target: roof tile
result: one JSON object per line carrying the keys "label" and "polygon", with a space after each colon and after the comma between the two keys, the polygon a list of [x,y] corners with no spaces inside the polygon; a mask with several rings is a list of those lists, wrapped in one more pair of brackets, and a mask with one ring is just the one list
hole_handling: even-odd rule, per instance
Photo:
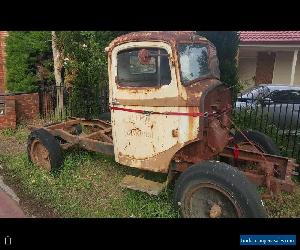
{"label": "roof tile", "polygon": [[300,31],[241,31],[239,32],[240,36],[240,39],[241,43],[290,43],[288,42],[296,43],[300,43]]}

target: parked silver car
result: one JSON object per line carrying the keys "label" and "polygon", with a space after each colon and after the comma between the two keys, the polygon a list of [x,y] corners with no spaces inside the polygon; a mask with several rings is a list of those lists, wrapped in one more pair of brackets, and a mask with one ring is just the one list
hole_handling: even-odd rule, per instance
{"label": "parked silver car", "polygon": [[274,84],[261,84],[250,89],[239,95],[235,104],[236,106],[236,111],[238,112],[246,108],[251,110],[255,109],[255,112],[263,113],[267,117],[268,121],[276,126],[281,130],[286,130],[300,132],[300,119],[299,115],[300,101],[300,86],[294,86]]}

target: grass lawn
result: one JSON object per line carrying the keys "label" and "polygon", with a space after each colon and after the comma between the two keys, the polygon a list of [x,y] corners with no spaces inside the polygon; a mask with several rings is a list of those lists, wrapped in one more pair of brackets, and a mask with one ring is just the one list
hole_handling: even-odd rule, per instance
{"label": "grass lawn", "polygon": [[[141,172],[134,169],[122,166],[114,162],[113,158],[105,156],[101,154],[77,150],[70,151],[65,153],[65,158],[64,165],[60,170],[53,173],[47,173],[38,169],[29,162],[25,151],[26,145],[26,140],[29,132],[26,128],[22,127],[15,131],[7,130],[0,132],[0,140],[5,141],[5,150],[0,148],[0,175],[3,175],[5,180],[16,192],[24,204],[30,200],[32,201],[31,206],[39,206],[38,210],[51,211],[45,214],[40,217],[105,217],[168,218],[175,218],[179,216],[173,205],[173,199],[172,187],[158,196],[153,196],[143,193],[126,189],[119,188],[119,183],[126,174],[136,174]],[[295,194],[283,194],[275,200],[269,200],[265,201],[266,206],[270,217],[300,217],[300,189],[298,185]],[[161,178],[161,176],[151,176],[157,178]]]}
{"label": "grass lawn", "polygon": [[[52,209],[55,215],[61,217],[158,217],[171,218],[178,217],[178,213],[175,210],[172,201],[172,193],[170,189],[156,197],[143,193],[126,189],[119,188],[119,183],[126,174],[130,174],[137,171],[134,169],[122,166],[114,162],[113,158],[97,153],[75,150],[65,153],[64,165],[60,170],[53,173],[47,173],[38,169],[30,163],[24,150],[15,153],[12,149],[10,153],[0,154],[0,163],[2,167],[0,174],[4,175],[5,181],[13,187],[17,186],[17,193],[22,201],[23,194],[28,199],[34,199],[48,209]],[[0,136],[7,140],[12,139],[16,147],[16,142],[26,144],[26,140],[29,132],[24,127],[14,132],[10,130],[2,131]]]}

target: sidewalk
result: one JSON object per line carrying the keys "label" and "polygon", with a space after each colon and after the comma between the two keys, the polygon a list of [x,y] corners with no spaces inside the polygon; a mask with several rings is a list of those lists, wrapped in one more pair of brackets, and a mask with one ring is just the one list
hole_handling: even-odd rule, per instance
{"label": "sidewalk", "polygon": [[18,204],[19,200],[15,193],[3,182],[2,176],[0,176],[0,218],[24,218],[26,217],[24,213]]}
{"label": "sidewalk", "polygon": [[2,191],[0,191],[0,218],[25,218],[25,215],[19,206],[16,201],[15,201],[11,198],[4,192]]}

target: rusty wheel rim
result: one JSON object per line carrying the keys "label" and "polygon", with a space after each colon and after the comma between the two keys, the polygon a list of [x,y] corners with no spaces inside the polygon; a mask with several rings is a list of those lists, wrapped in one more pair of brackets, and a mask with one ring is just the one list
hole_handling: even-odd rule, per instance
{"label": "rusty wheel rim", "polygon": [[32,143],[30,151],[30,154],[32,162],[44,170],[49,171],[51,170],[51,166],[50,161],[49,152],[44,146],[38,139],[35,139]]}
{"label": "rusty wheel rim", "polygon": [[232,196],[223,189],[213,184],[207,183],[198,185],[190,190],[187,195],[184,204],[184,213],[185,217],[194,218],[238,218],[242,217],[242,212],[239,206]]}

